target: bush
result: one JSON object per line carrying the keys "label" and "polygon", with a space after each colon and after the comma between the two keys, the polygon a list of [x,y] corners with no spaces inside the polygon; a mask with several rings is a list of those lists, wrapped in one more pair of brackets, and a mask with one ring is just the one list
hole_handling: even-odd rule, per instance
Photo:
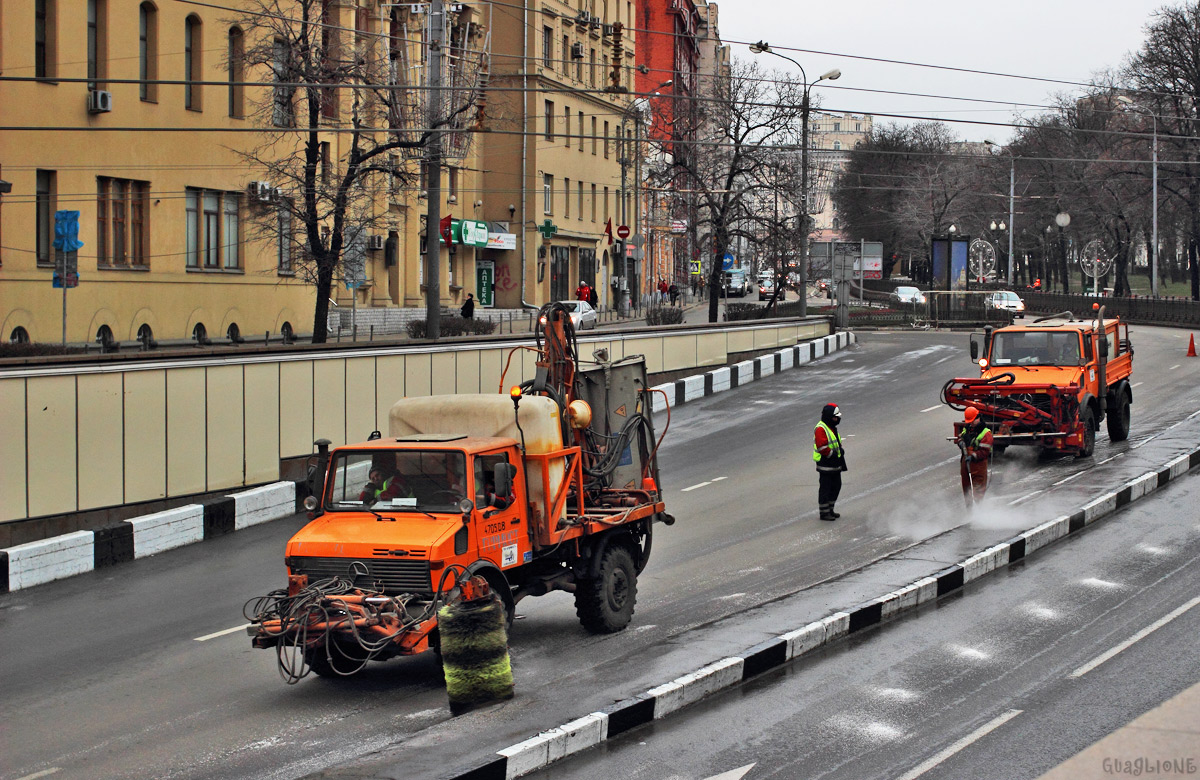
{"label": "bush", "polygon": [[[488,335],[494,332],[496,328],[496,322],[484,319],[465,319],[460,316],[445,316],[440,318],[439,331],[441,337],[448,337],[468,335]],[[426,320],[411,320],[406,326],[409,336],[414,339],[425,339],[427,333]]]}
{"label": "bush", "polygon": [[0,358],[19,358],[51,355],[82,354],[84,350],[76,347],[67,347],[60,344],[36,343],[6,343],[0,343]]}
{"label": "bush", "polygon": [[684,317],[684,313],[682,307],[658,306],[652,306],[646,308],[646,323],[652,326],[682,324]]}
{"label": "bush", "polygon": [[764,317],[766,312],[765,308],[757,305],[746,303],[731,303],[726,305],[725,318],[726,321],[735,321],[755,319]]}

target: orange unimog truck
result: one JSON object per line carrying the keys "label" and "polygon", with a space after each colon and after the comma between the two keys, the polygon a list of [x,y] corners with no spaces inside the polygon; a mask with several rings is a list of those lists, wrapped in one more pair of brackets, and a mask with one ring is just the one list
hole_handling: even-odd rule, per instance
{"label": "orange unimog truck", "polygon": [[511,622],[516,603],[525,597],[560,590],[574,592],[577,615],[585,628],[598,634],[619,631],[630,622],[635,606],[638,575],[648,563],[654,523],[672,524],[659,491],[655,436],[645,362],[641,355],[610,363],[603,351],[581,367],[567,310],[553,303],[542,312],[536,377],[505,393],[404,398],[391,407],[387,436],[375,432],[366,442],[333,448],[319,441],[308,507],[312,520],[286,544],[288,587],[247,603],[253,647],[275,649],[284,680],[295,682],[311,670],[322,676],[354,674],[368,662],[438,649],[437,610],[460,599],[460,584],[479,574],[502,599]]}
{"label": "orange unimog truck", "polygon": [[[1068,311],[1022,324],[971,334],[970,353],[981,369],[979,378],[955,378],[942,388],[942,401],[958,411],[974,406],[994,435],[994,451],[998,454],[1011,445],[1037,446],[1044,452],[1089,457],[1093,453],[1096,433],[1102,421],[1106,421],[1110,441],[1125,441],[1130,432],[1132,348],[1127,325],[1118,319],[1104,320],[1104,309],[1094,304],[1095,320],[1078,320]],[[961,432],[963,422],[955,422],[955,437]]]}

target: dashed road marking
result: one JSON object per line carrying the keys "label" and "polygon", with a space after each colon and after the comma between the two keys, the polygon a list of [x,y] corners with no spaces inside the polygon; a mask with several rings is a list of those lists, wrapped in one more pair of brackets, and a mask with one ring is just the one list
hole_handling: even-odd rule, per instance
{"label": "dashed road marking", "polygon": [[707,481],[681,489],[681,492],[688,492],[712,484],[712,481]]}
{"label": "dashed road marking", "polygon": [[1165,625],[1200,604],[1200,596],[1189,601],[1157,621],[1138,632],[1128,639],[1112,648],[1074,671],[1067,677],[1072,678],[1079,678]]}
{"label": "dashed road marking", "polygon": [[920,413],[925,413],[936,410],[942,408],[942,404],[937,404],[939,405],[932,406],[926,409],[922,409]]}
{"label": "dashed road marking", "polygon": [[1008,503],[1010,506],[1014,506],[1024,502],[1031,499],[1035,497],[1045,491],[1039,490],[1030,493],[1024,496],[1022,496]]}
{"label": "dashed road marking", "polygon": [[1140,381],[1131,385],[1131,388],[1135,388],[1140,386],[1145,383]]}
{"label": "dashed road marking", "polygon": [[1022,713],[1022,710],[1013,710],[1007,711],[951,745],[900,777],[899,780],[913,780],[939,765],[947,759],[961,751]]}
{"label": "dashed road marking", "polygon": [[241,625],[237,626],[195,638],[194,641],[202,642],[228,635],[241,631],[245,631],[246,627],[246,623]]}
{"label": "dashed road marking", "polygon": [[724,480],[728,478],[727,476],[718,476],[720,477],[715,477],[710,481],[715,482],[716,482]]}
{"label": "dashed road marking", "polygon": [[1174,370],[1180,367],[1182,365],[1180,364],[1176,364],[1174,365],[1169,367],[1168,370]]}
{"label": "dashed road marking", "polygon": [[1065,478],[1053,483],[1054,486],[1059,486],[1075,479],[1083,475],[1086,472],[1080,471]]}
{"label": "dashed road marking", "polygon": [[54,767],[27,775],[16,780],[35,780],[55,774],[61,771],[61,768]]}

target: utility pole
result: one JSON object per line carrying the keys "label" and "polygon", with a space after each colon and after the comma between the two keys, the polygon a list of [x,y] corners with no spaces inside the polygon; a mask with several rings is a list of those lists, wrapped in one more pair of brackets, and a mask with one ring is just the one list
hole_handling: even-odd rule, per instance
{"label": "utility pole", "polygon": [[429,134],[426,146],[426,174],[427,198],[425,277],[426,291],[426,336],[435,341],[440,337],[440,268],[441,216],[440,209],[441,137],[437,129],[441,123],[442,89],[442,51],[445,20],[443,0],[431,0],[429,26],[427,121]]}

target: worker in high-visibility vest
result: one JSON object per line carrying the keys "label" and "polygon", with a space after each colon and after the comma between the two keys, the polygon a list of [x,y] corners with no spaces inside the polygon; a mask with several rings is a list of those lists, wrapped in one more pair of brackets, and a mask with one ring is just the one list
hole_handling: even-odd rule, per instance
{"label": "worker in high-visibility vest", "polygon": [[839,518],[840,514],[835,512],[835,503],[840,493],[842,482],[842,472],[847,470],[842,442],[837,428],[841,418],[840,408],[835,404],[830,403],[823,407],[821,418],[814,431],[814,441],[813,458],[819,478],[818,503],[820,520],[831,521]]}
{"label": "worker in high-visibility vest", "polygon": [[988,466],[993,450],[993,436],[976,409],[968,406],[964,414],[964,424],[956,441],[962,454],[960,461],[960,474],[964,498],[968,507],[982,500],[986,492],[988,484]]}

